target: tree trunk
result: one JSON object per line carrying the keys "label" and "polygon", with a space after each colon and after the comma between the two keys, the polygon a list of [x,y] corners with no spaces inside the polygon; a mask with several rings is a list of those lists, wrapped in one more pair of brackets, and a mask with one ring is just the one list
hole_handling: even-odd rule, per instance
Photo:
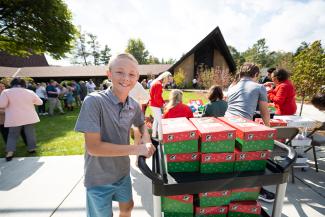
{"label": "tree trunk", "polygon": [[303,106],[304,104],[305,94],[302,95],[301,104],[299,116],[303,115],[302,114]]}

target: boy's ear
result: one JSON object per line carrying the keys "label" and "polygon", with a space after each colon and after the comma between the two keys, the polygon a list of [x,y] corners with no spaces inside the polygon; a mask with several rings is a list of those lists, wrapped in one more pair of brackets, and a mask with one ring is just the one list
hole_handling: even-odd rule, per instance
{"label": "boy's ear", "polygon": [[111,79],[112,75],[111,69],[110,71],[109,69],[106,73],[108,78]]}

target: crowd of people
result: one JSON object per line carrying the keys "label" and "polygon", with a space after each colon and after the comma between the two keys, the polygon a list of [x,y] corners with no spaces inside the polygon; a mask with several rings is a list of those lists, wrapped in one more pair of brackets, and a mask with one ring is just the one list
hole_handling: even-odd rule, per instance
{"label": "crowd of people", "polygon": [[[156,79],[139,81],[138,62],[132,55],[125,53],[113,57],[110,61],[107,74],[109,81],[102,91],[95,91],[96,86],[91,80],[87,82],[75,82],[59,84],[55,81],[51,81],[47,84],[43,83],[37,84],[34,90],[28,90],[24,79],[14,78],[9,89],[5,89],[4,85],[0,83],[0,128],[6,143],[6,158],[9,162],[14,155],[16,144],[20,134],[25,138],[25,142],[30,153],[35,153],[36,143],[34,125],[40,120],[33,106],[38,106],[38,115],[47,115],[45,104],[48,103],[48,114],[53,115],[56,108],[60,113],[64,113],[60,99],[62,97],[66,110],[73,110],[73,105],[82,106],[76,123],[75,130],[84,134],[85,150],[85,171],[84,182],[86,189],[86,208],[87,216],[112,216],[112,200],[119,202],[120,216],[131,216],[133,205],[129,155],[151,157],[155,151],[155,147],[152,143],[152,137],[162,141],[162,119],[182,117],[193,118],[193,111],[183,103],[183,91],[175,89],[170,92],[169,101],[163,101],[163,89],[172,83],[172,74],[167,71],[161,74]],[[268,75],[259,80],[260,72],[258,65],[250,63],[244,63],[239,69],[234,80],[230,86],[225,97],[220,86],[215,85],[210,88],[208,94],[209,101],[205,106],[202,116],[209,117],[238,116],[253,120],[255,112],[258,110],[264,122],[268,127],[270,122],[269,103],[273,103],[276,115],[295,115],[297,107],[295,101],[295,89],[289,78],[289,73],[283,69],[270,68]],[[146,105],[150,106],[154,119],[152,129],[152,135],[149,134],[144,119]],[[318,109],[324,109],[324,95],[317,95],[311,101]],[[260,193],[261,199],[270,202],[274,201],[274,194],[262,188]],[[130,131],[132,127],[135,131],[134,145],[130,146]],[[149,93],[144,89],[151,88]],[[197,81],[192,83],[197,85]]]}

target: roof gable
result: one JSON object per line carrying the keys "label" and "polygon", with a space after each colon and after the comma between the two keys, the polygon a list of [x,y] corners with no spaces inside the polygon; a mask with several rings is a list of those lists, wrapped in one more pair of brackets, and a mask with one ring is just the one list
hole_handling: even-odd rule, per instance
{"label": "roof gable", "polygon": [[7,67],[18,67],[18,68],[22,67],[26,67],[45,66],[49,66],[49,65],[44,55],[44,54],[39,55],[35,55],[35,54],[28,57],[20,57],[11,55],[6,53],[7,52],[0,51],[0,66]]}
{"label": "roof gable", "polygon": [[231,54],[226,43],[218,26],[203,39],[188,52],[183,56],[175,63],[172,66],[169,70],[173,71],[175,67],[181,63],[188,57],[194,53],[203,46],[207,45],[208,44],[213,44],[215,48],[219,48],[218,49],[224,57],[226,61],[228,64],[230,71],[233,72],[236,70],[236,66]]}

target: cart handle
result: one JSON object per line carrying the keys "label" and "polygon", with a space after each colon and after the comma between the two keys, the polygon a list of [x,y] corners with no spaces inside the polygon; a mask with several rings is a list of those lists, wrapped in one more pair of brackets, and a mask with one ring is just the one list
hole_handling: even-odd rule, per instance
{"label": "cart handle", "polygon": [[[159,184],[163,184],[163,179],[161,175],[153,172],[147,165],[146,162],[146,157],[144,156],[139,156],[138,159],[138,166],[141,172],[146,176],[151,179],[153,183]],[[152,143],[155,147],[157,149],[159,144],[159,140],[154,138],[151,138],[151,141]],[[153,157],[157,154],[157,150],[153,156]]]}
{"label": "cart handle", "polygon": [[161,175],[158,174],[153,172],[152,171],[147,165],[146,162],[146,157],[142,156],[139,156],[138,161],[138,165],[141,172],[146,176],[151,179],[153,183],[158,184],[162,184],[164,183],[162,178]]}
{"label": "cart handle", "polygon": [[285,158],[282,162],[283,163],[279,164],[277,162],[273,162],[275,163],[277,168],[281,169],[283,171],[287,171],[294,163],[296,161],[297,155],[296,151],[293,148],[286,145],[280,142],[275,140],[275,145],[279,146],[279,147],[287,150],[288,152],[287,156]]}

